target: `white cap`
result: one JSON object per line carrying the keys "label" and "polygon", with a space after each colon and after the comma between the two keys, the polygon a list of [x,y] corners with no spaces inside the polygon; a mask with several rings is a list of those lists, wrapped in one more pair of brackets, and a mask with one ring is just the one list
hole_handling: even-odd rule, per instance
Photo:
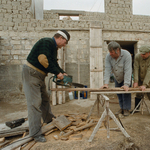
{"label": "white cap", "polygon": [[63,32],[59,30],[59,31],[56,32],[61,35],[68,41],[68,39],[67,35]]}

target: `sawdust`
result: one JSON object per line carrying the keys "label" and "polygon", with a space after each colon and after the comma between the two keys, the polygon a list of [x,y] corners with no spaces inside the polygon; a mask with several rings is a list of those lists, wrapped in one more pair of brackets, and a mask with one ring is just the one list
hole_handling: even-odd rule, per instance
{"label": "sawdust", "polygon": [[[110,131],[110,136],[111,137],[107,138],[107,132],[103,124],[96,133],[92,142],[88,142],[89,138],[94,130],[94,126],[88,129],[85,129],[76,133],[77,134],[82,134],[83,136],[80,140],[80,137],[78,140],[71,138],[65,141],[60,139],[60,131],[58,130],[53,132],[46,136],[47,142],[45,143],[36,143],[30,150],[150,150],[150,141],[149,143],[150,136],[150,115],[144,106],[144,112],[143,116],[140,112],[134,114],[127,117],[122,117],[121,120],[126,131],[131,136],[130,140],[126,139],[122,132],[118,131]],[[16,96],[7,97],[7,100],[0,100],[0,113],[2,117],[0,117],[0,123],[4,123],[4,122],[19,118],[26,117],[27,113],[26,102],[24,95],[14,95]],[[61,105],[51,106],[53,112],[56,116],[66,114],[76,113],[81,114],[89,114],[90,110],[94,103],[94,101],[86,100],[71,100],[66,103]],[[110,109],[114,114],[119,108],[119,104],[110,103]],[[100,117],[97,116],[97,107],[95,107],[92,113],[91,118],[99,120]],[[111,118],[109,122],[111,128],[116,128],[117,126]],[[116,96],[110,96],[110,102],[118,102]],[[102,114],[104,109],[100,106],[100,114]],[[132,99],[132,110],[134,105],[134,99]],[[150,101],[146,100],[146,101],[150,108]],[[59,139],[55,138],[57,134],[58,138]],[[134,98],[134,94],[132,97]]]}

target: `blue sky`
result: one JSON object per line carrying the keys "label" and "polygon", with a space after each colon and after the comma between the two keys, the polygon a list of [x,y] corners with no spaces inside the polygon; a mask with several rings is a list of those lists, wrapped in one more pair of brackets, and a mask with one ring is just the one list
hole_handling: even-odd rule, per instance
{"label": "blue sky", "polygon": [[[45,10],[56,9],[75,10],[87,11],[100,12],[104,12],[104,0],[43,0],[44,2],[44,8]],[[150,15],[150,0],[132,0],[133,4],[133,14],[146,15]]]}

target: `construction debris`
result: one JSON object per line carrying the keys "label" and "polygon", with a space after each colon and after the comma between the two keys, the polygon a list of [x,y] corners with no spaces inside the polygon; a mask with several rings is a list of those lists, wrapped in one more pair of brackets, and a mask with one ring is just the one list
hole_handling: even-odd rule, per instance
{"label": "construction debris", "polygon": [[3,143],[5,140],[4,136],[3,138],[0,138],[0,143]]}
{"label": "construction debris", "polygon": [[69,139],[74,140],[81,140],[83,136],[83,134],[74,134],[76,135],[71,135],[69,138]]}
{"label": "construction debris", "polygon": [[61,131],[62,131],[66,128],[71,125],[72,122],[63,115],[60,116],[53,120],[53,125],[54,125]]}
{"label": "construction debris", "polygon": [[53,137],[56,141],[57,140],[59,139],[58,135],[54,135]]}
{"label": "construction debris", "polygon": [[0,131],[0,138],[14,136],[18,135],[22,135],[23,134],[29,130],[28,123],[28,122],[25,123],[21,126],[11,129],[7,127],[6,129],[5,126],[2,128],[5,128]]}
{"label": "construction debris", "polygon": [[22,148],[25,150],[30,150],[36,143],[34,140],[29,143],[24,147]]}
{"label": "construction debris", "polygon": [[[84,134],[81,133],[82,130],[85,130],[90,128],[95,125],[96,125],[98,120],[90,118],[86,121],[87,116],[86,114],[82,114],[74,113],[76,114],[71,114],[63,115],[59,116],[50,123],[46,125],[42,126],[42,134],[44,134],[46,136],[52,133],[53,132],[60,130],[60,134],[54,134],[53,137],[56,140],[64,140],[64,141],[72,139],[77,140],[81,140],[84,135]],[[30,149],[35,143],[36,142],[32,141],[34,139],[28,135],[26,135],[26,130],[23,130],[22,133],[23,134],[22,138],[7,146],[3,148],[3,150],[14,149],[19,147],[20,146],[24,147],[22,148],[25,149]],[[9,131],[6,135],[6,131],[4,135],[4,133],[0,132],[0,137],[4,136],[2,137],[4,138],[9,133],[9,135],[13,135],[11,133],[15,131],[19,134],[18,135],[20,134],[18,128],[21,129],[23,128],[21,126],[13,129],[8,129],[12,131]],[[25,146],[22,146],[23,144]],[[14,134],[16,135],[18,134]],[[30,142],[31,141],[33,142]],[[26,144],[28,145],[25,145]]]}

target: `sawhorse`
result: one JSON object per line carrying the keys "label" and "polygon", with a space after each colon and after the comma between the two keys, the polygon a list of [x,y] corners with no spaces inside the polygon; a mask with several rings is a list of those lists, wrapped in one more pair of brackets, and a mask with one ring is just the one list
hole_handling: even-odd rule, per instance
{"label": "sawhorse", "polygon": [[91,115],[96,104],[97,104],[97,111],[98,117],[100,115],[99,106],[100,103],[102,107],[104,106],[105,102],[105,100],[102,94],[97,94],[97,98],[94,103],[94,104],[91,109],[86,119],[87,121]]}
{"label": "sawhorse", "polygon": [[[131,114],[133,115],[135,111],[141,111],[142,115],[143,113],[143,105],[145,104],[146,107],[148,112],[149,112],[150,115],[150,111],[148,105],[146,103],[144,98],[145,94],[145,92],[143,96],[143,97],[136,107],[134,109]],[[138,106],[139,108],[141,105],[141,109],[140,107],[141,110],[138,110]]]}
{"label": "sawhorse", "polygon": [[109,123],[109,117],[111,117],[120,129],[124,135],[128,138],[130,138],[130,137],[123,127],[122,127],[121,123],[120,123],[112,112],[109,107],[109,98],[107,96],[103,95],[102,96],[104,97],[105,101],[105,108],[103,113],[102,113],[101,117],[98,122],[95,128],[94,129],[94,130],[89,139],[88,142],[92,142],[93,139],[96,133],[101,125],[101,124],[105,117],[106,117],[107,125],[107,129],[106,127],[107,133],[107,138],[109,138],[109,130],[110,132]]}

